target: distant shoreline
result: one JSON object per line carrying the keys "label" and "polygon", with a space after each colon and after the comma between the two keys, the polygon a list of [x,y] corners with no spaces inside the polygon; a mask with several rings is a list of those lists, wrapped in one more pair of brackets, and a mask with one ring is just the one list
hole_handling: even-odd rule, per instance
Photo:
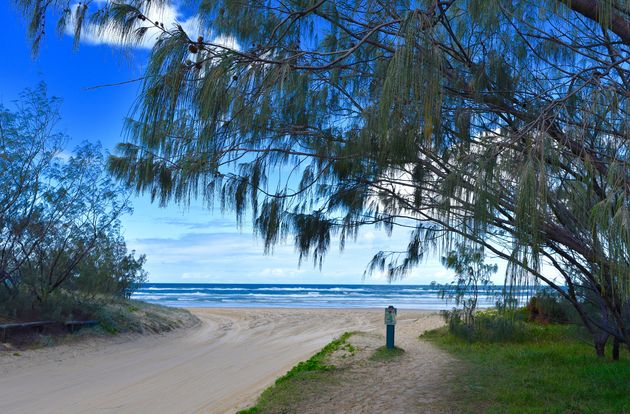
{"label": "distant shoreline", "polygon": [[[400,309],[437,311],[452,309],[452,303],[440,297],[440,287],[431,285],[362,285],[330,284],[321,285],[309,284],[203,284],[147,283],[140,286],[132,297],[146,302],[174,307],[193,308],[252,308],[309,309],[316,308],[339,309],[379,309],[392,305]],[[497,300],[502,291],[503,287],[496,286],[482,291],[479,300],[479,308],[495,306]],[[523,289],[522,296],[526,297],[529,292]]]}
{"label": "distant shoreline", "polygon": [[[239,310],[244,311],[263,311],[267,310],[272,311],[288,311],[311,312],[315,313],[320,311],[327,312],[347,311],[352,312],[369,312],[382,313],[385,308],[362,308],[358,307],[348,308],[319,307],[315,308],[285,307],[234,307],[226,306],[224,307],[181,307],[178,309],[183,309],[192,312],[200,312],[216,310],[219,311],[223,310],[230,311],[235,311]],[[415,308],[397,308],[401,312],[437,314],[440,310]]]}

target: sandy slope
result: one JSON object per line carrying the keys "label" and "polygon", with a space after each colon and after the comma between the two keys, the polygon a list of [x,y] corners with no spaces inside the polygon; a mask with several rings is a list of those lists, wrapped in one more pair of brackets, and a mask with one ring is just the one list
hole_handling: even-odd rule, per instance
{"label": "sandy slope", "polygon": [[[216,413],[233,412],[252,403],[261,391],[297,362],[307,358],[337,335],[346,330],[382,330],[382,311],[351,310],[241,309],[196,309],[192,311],[202,320],[201,326],[160,336],[155,335],[118,343],[62,347],[55,349],[27,352],[20,356],[0,355],[0,413],[182,413],[199,412]],[[429,318],[431,325],[437,318]]]}

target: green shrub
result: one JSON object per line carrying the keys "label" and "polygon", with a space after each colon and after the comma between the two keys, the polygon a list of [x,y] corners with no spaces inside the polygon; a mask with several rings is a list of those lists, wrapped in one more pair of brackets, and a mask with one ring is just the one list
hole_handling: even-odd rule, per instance
{"label": "green shrub", "polygon": [[61,321],[71,319],[87,319],[90,312],[86,309],[78,296],[65,291],[55,291],[48,296],[45,301],[41,301],[24,290],[19,290],[11,296],[0,297],[0,314],[8,319],[21,321],[40,320],[44,320]]}
{"label": "green shrub", "polygon": [[456,311],[452,311],[444,312],[448,325],[449,332],[458,337],[470,342],[520,342],[527,338],[528,334],[528,325],[517,317],[514,312],[493,310],[476,311],[472,323],[466,323],[461,314]]}
{"label": "green shrub", "polygon": [[527,315],[527,320],[544,324],[549,323],[565,323],[569,322],[570,305],[564,299],[553,293],[546,290],[544,290],[531,297],[525,308]]}

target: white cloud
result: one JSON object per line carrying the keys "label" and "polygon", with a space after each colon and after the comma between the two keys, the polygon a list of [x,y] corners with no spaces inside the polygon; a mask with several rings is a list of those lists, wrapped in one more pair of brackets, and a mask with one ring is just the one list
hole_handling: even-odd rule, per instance
{"label": "white cloud", "polygon": [[221,35],[219,35],[212,40],[212,43],[232,49],[236,50],[240,50],[241,49],[239,44],[235,38],[233,37],[228,37]]}
{"label": "white cloud", "polygon": [[292,278],[305,273],[304,269],[288,268],[266,268],[260,271],[260,275],[264,277],[270,277],[268,276],[283,278]]}
{"label": "white cloud", "polygon": [[435,282],[442,284],[449,283],[453,280],[454,273],[451,271],[445,268],[438,268],[433,271],[432,274]]}
{"label": "white cloud", "polygon": [[67,150],[62,150],[58,152],[55,157],[61,162],[63,163],[67,163],[73,155],[73,153]]}
{"label": "white cloud", "polygon": [[212,278],[210,274],[201,272],[185,272],[187,273],[182,273],[181,278],[183,280],[204,280],[204,281]]}
{"label": "white cloud", "polygon": [[[208,211],[200,201],[184,210],[174,205],[161,209],[144,196],[136,200],[136,214],[122,219],[129,248],[147,255],[147,268],[152,282],[265,283],[387,283],[387,272],[377,272],[363,279],[363,273],[372,256],[380,250],[398,250],[407,247],[410,230],[397,228],[389,237],[383,229],[369,228],[361,229],[356,240],[352,238],[346,241],[345,249],[341,254],[336,247],[339,241],[338,237],[332,237],[329,254],[325,258],[322,269],[313,266],[312,260],[305,260],[300,268],[291,238],[286,242],[276,246],[273,255],[265,255],[262,241],[253,236],[251,223],[246,222],[241,233],[236,229],[236,219],[231,215],[226,217]],[[431,282],[448,283],[452,280],[452,271],[446,269],[440,264],[439,255],[429,257],[405,277],[394,282],[402,284],[427,284]],[[502,283],[505,269],[505,262],[488,256],[488,263],[499,263],[499,271],[493,279],[497,284]]]}
{"label": "white cloud", "polygon": [[[212,38],[211,34],[203,29],[199,17],[195,15],[189,16],[185,16],[181,9],[171,2],[167,3],[160,3],[160,6],[154,6],[146,10],[145,14],[151,22],[158,22],[168,29],[172,28],[177,24],[181,25],[184,30],[191,39],[196,39],[199,35],[212,39],[211,42],[222,46],[239,49],[239,45],[235,38],[223,36],[217,36]],[[93,45],[102,45],[121,46],[121,39],[113,30],[101,30],[91,23],[86,23],[83,28],[81,34],[81,43]],[[142,40],[138,43],[122,45],[146,49],[152,48],[162,31],[152,26],[149,22],[138,20],[135,28],[146,27],[150,27]],[[72,17],[65,29],[65,33],[70,36],[74,36],[75,18],[74,20],[75,13],[73,12]],[[96,3],[99,7],[105,4],[105,0],[97,0]],[[72,8],[74,12],[79,5],[79,3],[75,3]]]}
{"label": "white cloud", "polygon": [[360,238],[361,240],[366,241],[372,241],[376,239],[376,235],[374,231],[373,230],[369,230],[362,233],[361,232]]}

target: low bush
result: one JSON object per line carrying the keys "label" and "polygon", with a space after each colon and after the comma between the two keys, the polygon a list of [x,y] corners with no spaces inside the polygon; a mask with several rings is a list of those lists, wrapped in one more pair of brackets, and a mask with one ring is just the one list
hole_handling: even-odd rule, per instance
{"label": "low bush", "polygon": [[468,323],[465,322],[460,313],[455,310],[453,311],[447,311],[443,313],[446,319],[449,332],[458,337],[470,342],[518,342],[527,338],[529,331],[527,324],[519,318],[514,312],[506,311],[491,310],[477,311],[474,315],[474,319]]}
{"label": "low bush", "polygon": [[550,323],[565,323],[569,322],[571,309],[571,306],[557,294],[544,290],[531,297],[525,308],[527,315],[527,321],[536,322],[545,324]]}
{"label": "low bush", "polygon": [[0,314],[10,321],[23,321],[46,320],[56,321],[89,319],[91,311],[86,309],[79,296],[65,291],[55,291],[48,296],[47,300],[42,302],[32,295],[27,292],[20,290],[16,294],[10,295],[5,294],[0,296]]}
{"label": "low bush", "polygon": [[[43,304],[33,299],[28,295],[18,295],[6,301],[0,301],[0,314],[5,313],[9,317],[0,317],[0,323],[26,321],[44,321],[63,322],[71,320],[94,320],[98,322],[98,326],[84,330],[96,334],[139,333],[156,333],[169,331],[177,328],[192,326],[198,323],[198,319],[187,310],[176,308],[170,308],[128,299],[106,295],[84,295],[73,292],[59,291],[50,296]],[[19,347],[46,346],[54,344],[57,340],[66,335],[67,331],[60,324],[45,330],[45,334],[36,330],[12,335],[8,338],[10,342]]]}

